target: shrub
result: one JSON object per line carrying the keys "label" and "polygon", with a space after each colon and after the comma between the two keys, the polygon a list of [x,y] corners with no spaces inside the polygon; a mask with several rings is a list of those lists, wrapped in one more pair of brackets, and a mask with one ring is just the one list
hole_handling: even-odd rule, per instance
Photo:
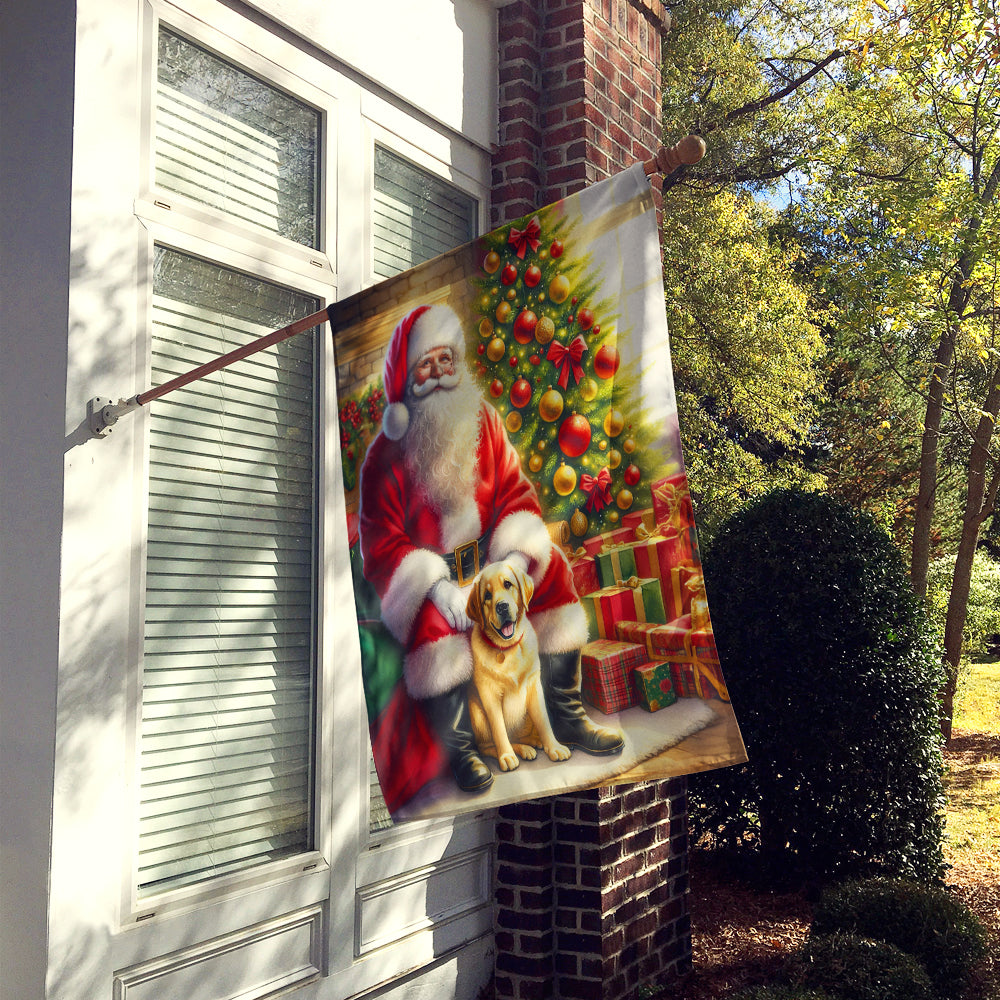
{"label": "shrub", "polygon": [[985,931],[980,922],[968,908],[942,888],[923,886],[904,879],[874,879],[827,888],[814,909],[813,935],[848,932],[890,943],[922,962],[940,996],[960,997],[975,964],[984,958],[987,952]]}
{"label": "shrub", "polygon": [[940,659],[923,605],[911,588],[901,560],[888,535],[867,516],[828,496],[780,489],[739,512],[722,527],[705,554],[704,571],[720,657],[750,759],[747,764],[691,778],[692,832],[713,835],[718,846],[741,849],[758,870],[815,878],[886,874],[933,880],[943,874],[943,788],[937,693],[944,679]]}
{"label": "shrub", "polygon": [[811,938],[797,957],[792,969],[793,982],[800,987],[825,989],[839,1000],[933,1000],[934,994],[927,972],[918,960],[890,944],[849,934],[835,934]]}
{"label": "shrub", "polygon": [[820,989],[807,989],[786,985],[769,985],[752,987],[734,994],[731,1000],[838,1000],[840,999]]}

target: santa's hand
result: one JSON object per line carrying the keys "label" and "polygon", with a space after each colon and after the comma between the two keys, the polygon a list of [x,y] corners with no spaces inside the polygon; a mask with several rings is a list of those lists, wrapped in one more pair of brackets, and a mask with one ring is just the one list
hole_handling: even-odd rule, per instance
{"label": "santa's hand", "polygon": [[473,625],[466,612],[467,598],[451,580],[442,578],[435,583],[429,593],[430,599],[451,627],[457,631],[468,631]]}

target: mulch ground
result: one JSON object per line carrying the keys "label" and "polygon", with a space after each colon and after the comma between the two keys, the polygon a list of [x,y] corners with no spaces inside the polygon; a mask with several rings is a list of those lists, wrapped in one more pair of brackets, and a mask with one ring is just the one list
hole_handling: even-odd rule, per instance
{"label": "mulch ground", "polygon": [[[787,957],[807,940],[813,909],[809,891],[771,892],[743,883],[726,868],[715,851],[692,850],[689,857],[691,873],[690,907],[692,923],[693,971],[665,992],[672,1000],[722,1000],[745,987],[775,981]],[[984,923],[991,938],[990,956],[978,970],[968,992],[969,1000],[1000,1000],[1000,858],[993,856],[972,857],[951,868],[945,882]],[[946,750],[947,765],[954,773],[985,759],[1000,762],[1000,738],[957,732]]]}

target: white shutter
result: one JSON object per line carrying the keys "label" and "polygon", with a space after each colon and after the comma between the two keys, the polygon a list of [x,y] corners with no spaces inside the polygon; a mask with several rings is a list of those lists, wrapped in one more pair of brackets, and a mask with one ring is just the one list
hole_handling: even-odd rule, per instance
{"label": "white shutter", "polygon": [[[477,201],[466,193],[382,147],[375,145],[373,217],[374,273],[381,279],[391,277],[469,241],[476,235]],[[392,820],[383,798],[374,763],[371,758],[369,821],[372,832],[391,826]]]}
{"label": "white shutter", "polygon": [[[138,860],[140,894],[190,883],[311,848],[314,687],[314,333],[302,334],[151,403],[145,631],[142,679],[141,796]],[[154,268],[152,384],[156,385],[318,308],[313,298],[159,247]]]}

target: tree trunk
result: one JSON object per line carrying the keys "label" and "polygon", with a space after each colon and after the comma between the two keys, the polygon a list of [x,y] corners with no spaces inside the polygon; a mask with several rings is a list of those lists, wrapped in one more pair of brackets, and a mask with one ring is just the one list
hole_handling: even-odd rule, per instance
{"label": "tree trunk", "polygon": [[1000,403],[1000,386],[995,372],[984,405],[984,412],[977,426],[969,459],[967,490],[961,533],[952,582],[945,625],[944,644],[945,686],[942,692],[941,721],[942,734],[947,741],[951,737],[954,703],[974,560],[982,523],[992,513],[1000,480],[996,470],[988,483],[987,476],[991,465],[995,465],[988,452]]}
{"label": "tree trunk", "polygon": [[930,544],[937,480],[937,464],[938,444],[944,400],[944,378],[952,362],[955,346],[955,331],[950,322],[935,353],[928,392],[921,444],[918,491],[912,539],[910,577],[915,592],[922,598],[926,595],[927,579],[930,556]]}

